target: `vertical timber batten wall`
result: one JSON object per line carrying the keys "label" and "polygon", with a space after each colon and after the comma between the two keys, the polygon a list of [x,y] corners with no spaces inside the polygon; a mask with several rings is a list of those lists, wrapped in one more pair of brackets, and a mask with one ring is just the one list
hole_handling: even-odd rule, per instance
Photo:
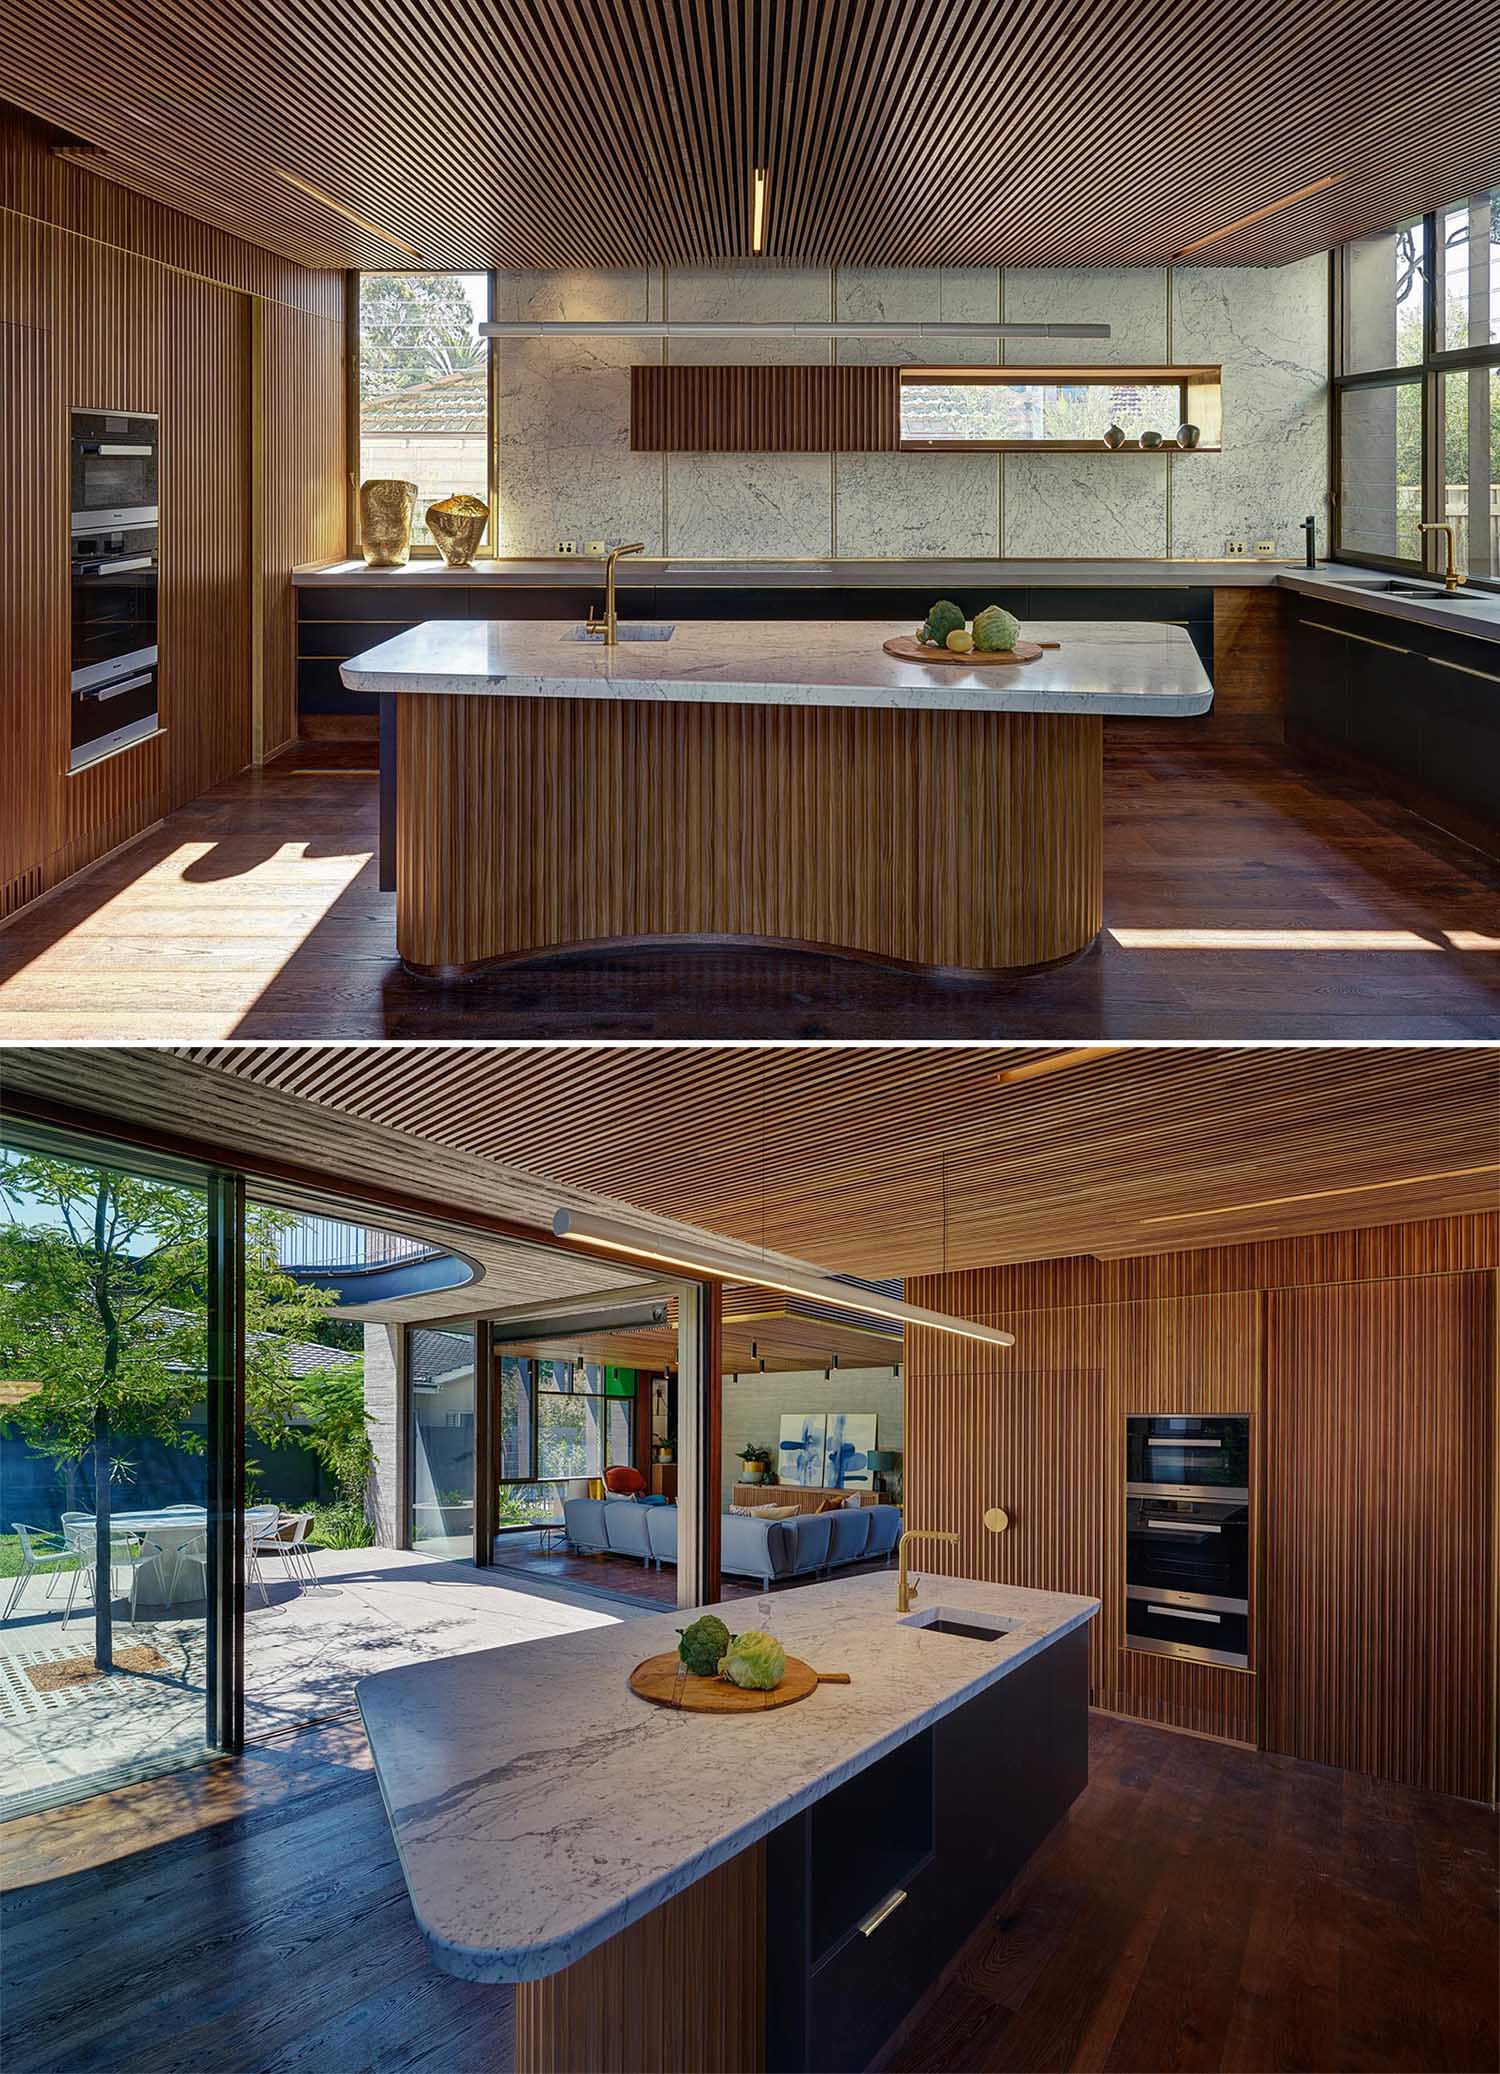
{"label": "vertical timber batten wall", "polygon": [[[294,563],[340,554],[344,546],[343,274],[302,268],[57,159],[46,127],[0,105],[0,369],[6,526],[0,560],[7,777],[0,783],[0,918],[18,908],[257,757],[273,754],[296,737],[294,610],[289,578]],[[69,775],[68,424],[71,408],[135,409],[161,416],[161,734],[77,774]]]}
{"label": "vertical timber batten wall", "polygon": [[[1091,1633],[1091,1697],[1097,1707],[1476,1799],[1496,1796],[1496,1318],[1500,1217],[1466,1216],[1297,1239],[1110,1260],[1063,1259],[919,1278],[906,1285],[909,1300],[1000,1324],[1018,1336],[1012,1353],[917,1330],[907,1334],[905,1490],[912,1522],[958,1529],[960,1546],[929,1551],[928,1568],[1099,1596],[1103,1610]],[[1142,1654],[1123,1648],[1124,1420],[1131,1412],[1246,1411],[1254,1417],[1251,1674]],[[998,1502],[1013,1515],[1005,1536],[983,1532],[982,1509]]]}

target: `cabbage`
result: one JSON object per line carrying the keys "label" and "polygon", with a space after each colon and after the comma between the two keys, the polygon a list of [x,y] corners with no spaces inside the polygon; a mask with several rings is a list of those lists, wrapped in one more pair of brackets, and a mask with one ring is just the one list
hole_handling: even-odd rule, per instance
{"label": "cabbage", "polygon": [[702,1676],[714,1676],[721,1658],[732,1646],[733,1638],[723,1621],[716,1616],[704,1615],[680,1631],[679,1658],[690,1673]]}
{"label": "cabbage", "polygon": [[772,1690],[779,1684],[785,1672],[786,1660],[783,1646],[765,1631],[750,1630],[732,1639],[728,1652],[718,1664],[719,1673],[740,1687],[753,1690]]}
{"label": "cabbage", "polygon": [[965,624],[965,615],[956,604],[946,600],[939,600],[930,609],[925,626],[924,639],[932,645],[944,645],[949,632],[963,628]]}
{"label": "cabbage", "polygon": [[972,630],[976,649],[987,652],[1003,652],[1013,649],[1019,634],[1019,623],[1015,616],[998,605],[991,605],[975,617]]}

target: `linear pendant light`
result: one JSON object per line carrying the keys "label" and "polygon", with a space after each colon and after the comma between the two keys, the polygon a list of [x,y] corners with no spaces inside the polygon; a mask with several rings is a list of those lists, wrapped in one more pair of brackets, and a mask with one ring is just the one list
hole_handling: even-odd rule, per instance
{"label": "linear pendant light", "polygon": [[858,1313],[1004,1347],[1015,1346],[1014,1335],[970,1320],[932,1310],[850,1285],[814,1271],[800,1273],[781,1264],[770,1265],[751,1249],[742,1249],[706,1234],[701,1244],[696,1238],[677,1241],[657,1232],[586,1212],[559,1208],[553,1216],[553,1234],[609,1250],[650,1259],[682,1271],[755,1284]]}
{"label": "linear pendant light", "polygon": [[633,321],[629,320],[504,320],[483,322],[478,328],[481,336],[494,339],[602,338],[615,337],[666,339],[708,338],[725,339],[861,339],[954,337],[968,339],[1109,339],[1112,328],[1104,323],[944,322],[940,321],[884,322],[831,322],[702,320]]}

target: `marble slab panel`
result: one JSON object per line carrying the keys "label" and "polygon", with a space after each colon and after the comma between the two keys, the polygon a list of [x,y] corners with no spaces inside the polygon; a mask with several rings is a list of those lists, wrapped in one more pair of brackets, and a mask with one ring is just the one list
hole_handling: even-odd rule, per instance
{"label": "marble slab panel", "polygon": [[999,456],[992,454],[945,454],[895,453],[838,455],[835,468],[835,553],[842,556],[899,557],[990,556],[999,552]]}
{"label": "marble slab panel", "polygon": [[672,454],[667,456],[667,553],[674,556],[756,560],[815,560],[832,554],[834,457],[824,454]]}
{"label": "marble slab panel", "polygon": [[1164,362],[1168,349],[1167,271],[1163,268],[1071,268],[1005,268],[1001,281],[1001,315],[1006,322],[1107,322],[1113,335],[1107,340],[1003,341],[1003,358],[1007,364],[1123,364]]}
{"label": "marble slab panel", "polygon": [[1168,509],[1167,461],[1160,457],[1081,453],[1009,454],[1002,456],[1003,555],[1021,557],[1123,558],[1167,554]]}
{"label": "marble slab panel", "polygon": [[[832,320],[832,271],[827,267],[800,267],[669,269],[665,277],[665,315],[671,321],[809,322],[826,323]],[[831,354],[831,340],[781,338],[760,340],[681,339],[668,342],[667,359],[672,365],[760,365],[827,364]]]}
{"label": "marble slab panel", "polygon": [[1223,453],[1171,457],[1171,547],[1173,556],[1221,555],[1227,535],[1274,539],[1279,553],[1296,553],[1301,520],[1310,512],[1323,516],[1327,495],[1327,261],[1319,255],[1279,268],[1175,268],[1172,275],[1173,362],[1220,362],[1223,367]]}
{"label": "marble slab panel", "polygon": [[[946,320],[956,322],[994,322],[999,320],[999,274],[995,268],[838,268],[833,311],[837,321],[902,323]],[[842,364],[997,364],[998,340],[926,339],[914,332],[877,340],[836,340],[837,360]]]}

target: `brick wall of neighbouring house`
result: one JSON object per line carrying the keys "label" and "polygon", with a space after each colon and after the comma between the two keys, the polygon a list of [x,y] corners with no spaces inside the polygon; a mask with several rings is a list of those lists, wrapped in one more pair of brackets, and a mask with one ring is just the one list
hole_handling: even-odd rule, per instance
{"label": "brick wall of neighbouring house", "polygon": [[400,1546],[399,1469],[399,1368],[401,1336],[400,1327],[369,1323],[364,1327],[366,1408],[373,1416],[369,1431],[377,1459],[366,1506],[380,1546]]}
{"label": "brick wall of neighbouring house", "polygon": [[729,1503],[731,1486],[739,1477],[738,1450],[747,1443],[765,1445],[775,1452],[782,1413],[835,1410],[877,1414],[877,1445],[883,1449],[902,1450],[902,1385],[893,1368],[834,1370],[826,1381],[822,1371],[774,1373],[742,1372],[737,1378],[726,1372],[723,1381],[723,1435],[722,1474],[724,1503]]}

